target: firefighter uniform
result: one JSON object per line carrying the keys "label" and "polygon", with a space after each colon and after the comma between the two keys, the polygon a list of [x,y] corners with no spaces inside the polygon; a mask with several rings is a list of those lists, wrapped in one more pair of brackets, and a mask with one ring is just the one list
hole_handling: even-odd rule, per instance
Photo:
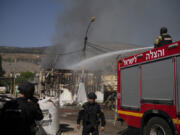
{"label": "firefighter uniform", "polygon": [[170,44],[171,42],[172,44],[172,39],[170,35],[168,34],[163,34],[159,36],[158,36],[155,42],[155,48],[159,47]]}
{"label": "firefighter uniform", "polygon": [[92,135],[99,135],[99,133],[98,128],[101,123],[102,128],[103,127],[104,127],[106,123],[105,121],[105,117],[103,112],[101,110],[100,105],[96,103],[97,102],[91,103],[88,102],[84,104],[78,115],[77,124],[79,125],[82,119],[83,123],[83,130],[82,135],[90,135],[88,134],[92,133]]}
{"label": "firefighter uniform", "polygon": [[172,37],[168,34],[167,33],[167,28],[166,27],[162,27],[160,31],[160,36],[158,36],[156,40],[154,46],[155,44],[154,48],[163,47],[161,46],[167,45],[172,43]]}
{"label": "firefighter uniform", "polygon": [[35,135],[37,130],[37,129],[35,121],[39,121],[43,119],[43,115],[38,103],[38,98],[37,100],[34,96],[33,98],[34,90],[34,85],[30,83],[24,83],[19,86],[20,94],[21,92],[24,96],[25,97],[20,97],[11,101],[7,102],[2,109],[2,113],[0,117],[0,127],[2,128],[1,133],[5,135],[29,135]]}

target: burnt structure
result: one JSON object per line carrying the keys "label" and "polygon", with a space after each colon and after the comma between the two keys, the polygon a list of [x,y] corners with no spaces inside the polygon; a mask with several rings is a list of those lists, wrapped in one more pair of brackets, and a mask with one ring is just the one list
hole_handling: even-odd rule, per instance
{"label": "burnt structure", "polygon": [[[67,88],[73,95],[77,92],[81,78],[81,73],[80,71],[64,70],[57,69],[55,70],[45,70],[40,73],[41,90],[42,94],[45,94],[51,96],[58,96],[63,88]],[[89,72],[85,72],[84,80],[86,92],[88,93],[90,92],[94,92],[102,89],[102,84],[103,86],[102,80],[102,76],[101,72],[93,72],[95,73]]]}

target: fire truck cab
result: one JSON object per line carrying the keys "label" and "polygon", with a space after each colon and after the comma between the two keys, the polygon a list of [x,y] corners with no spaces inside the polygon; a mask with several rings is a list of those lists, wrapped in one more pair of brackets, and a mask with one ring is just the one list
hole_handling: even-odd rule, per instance
{"label": "fire truck cab", "polygon": [[138,128],[140,129],[141,135],[180,135],[180,41],[165,46],[149,50],[149,51],[125,58],[118,61],[117,76],[118,80],[117,103],[118,114],[119,114],[121,119],[122,119],[126,122],[128,126]]}

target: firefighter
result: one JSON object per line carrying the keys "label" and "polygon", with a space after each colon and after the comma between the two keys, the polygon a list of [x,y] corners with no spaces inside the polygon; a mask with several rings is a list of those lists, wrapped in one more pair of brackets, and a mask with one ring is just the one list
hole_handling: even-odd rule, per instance
{"label": "firefighter", "polygon": [[80,129],[80,123],[82,119],[83,123],[83,128],[82,135],[90,135],[88,134],[92,133],[92,135],[99,135],[99,133],[98,129],[100,124],[101,124],[101,131],[104,131],[105,123],[106,125],[104,113],[102,112],[99,104],[95,102],[95,100],[97,97],[94,92],[88,94],[88,102],[87,102],[82,106],[82,110],[79,111],[77,122],[77,128]]}
{"label": "firefighter", "polygon": [[3,108],[3,112],[1,118],[2,125],[0,124],[3,128],[3,133],[7,135],[17,134],[18,135],[35,135],[37,130],[38,130],[36,126],[36,121],[39,121],[43,119],[43,115],[38,103],[38,100],[32,95],[34,95],[34,91],[35,89],[34,84],[27,82],[20,84],[18,88],[19,90],[19,96],[18,98],[13,100],[6,103]]}
{"label": "firefighter", "polygon": [[160,30],[160,34],[157,38],[154,45],[154,48],[157,48],[168,44],[172,43],[172,39],[170,35],[166,33],[168,32],[168,31],[166,27],[162,27]]}

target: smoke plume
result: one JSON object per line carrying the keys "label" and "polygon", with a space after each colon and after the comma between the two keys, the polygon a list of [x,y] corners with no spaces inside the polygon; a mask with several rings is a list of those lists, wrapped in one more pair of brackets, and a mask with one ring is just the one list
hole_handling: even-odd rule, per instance
{"label": "smoke plume", "polygon": [[[58,3],[61,4],[62,9],[58,16],[56,25],[55,27],[56,31],[55,35],[53,39],[53,45],[50,50],[47,51],[48,57],[43,61],[44,65],[52,65],[52,60],[55,64],[56,68],[64,69],[68,66],[78,62],[82,60],[82,54],[80,50],[82,50],[85,33],[91,16],[96,16],[96,20],[92,25],[89,31],[88,36],[88,41],[92,41],[101,45],[107,45],[108,48],[113,48],[112,44],[119,44],[119,46],[123,46],[122,42],[123,43],[128,44],[133,44],[147,46],[152,46],[156,37],[158,36],[160,27],[165,26],[169,29],[169,32],[172,36],[175,41],[179,40],[180,34],[180,29],[178,25],[180,24],[180,20],[179,16],[180,8],[179,9],[180,1],[178,0],[59,0]],[[101,53],[96,50],[87,50],[87,58],[92,56]],[[55,60],[57,54],[59,58]]]}

